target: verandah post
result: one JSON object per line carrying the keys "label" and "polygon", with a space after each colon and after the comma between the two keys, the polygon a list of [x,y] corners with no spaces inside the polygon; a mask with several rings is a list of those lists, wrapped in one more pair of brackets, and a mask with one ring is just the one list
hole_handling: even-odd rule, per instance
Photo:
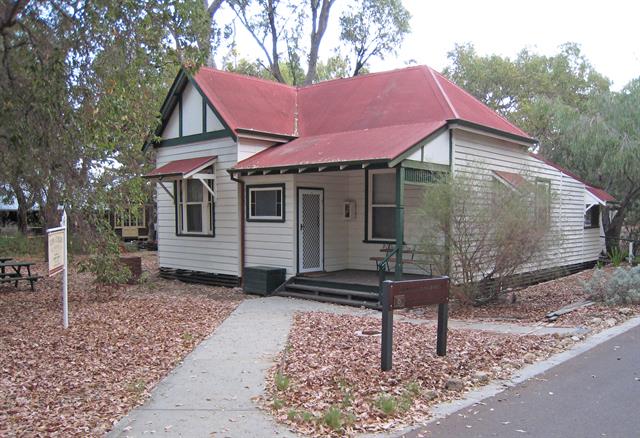
{"label": "verandah post", "polygon": [[405,170],[400,164],[396,169],[396,199],[395,222],[396,254],[395,273],[394,277],[396,281],[401,280],[403,273],[403,265],[402,261],[403,255],[404,229],[404,190]]}

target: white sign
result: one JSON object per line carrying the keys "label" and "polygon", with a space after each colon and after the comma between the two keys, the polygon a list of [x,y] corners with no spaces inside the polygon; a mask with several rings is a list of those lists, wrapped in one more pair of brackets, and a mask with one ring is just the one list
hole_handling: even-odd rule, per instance
{"label": "white sign", "polygon": [[56,231],[48,232],[48,266],[49,276],[52,276],[64,270],[64,252],[65,230],[63,229]]}
{"label": "white sign", "polygon": [[63,327],[68,329],[68,278],[67,255],[67,220],[66,211],[63,210],[62,220],[60,226],[56,228],[47,229],[48,243],[48,261],[49,277],[60,272],[63,272],[62,290],[63,312]]}

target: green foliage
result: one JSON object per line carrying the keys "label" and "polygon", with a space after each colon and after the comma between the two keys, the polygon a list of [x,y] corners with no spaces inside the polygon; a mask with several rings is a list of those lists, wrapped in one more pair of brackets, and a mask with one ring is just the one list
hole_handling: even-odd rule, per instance
{"label": "green foliage", "polygon": [[0,256],[10,257],[19,256],[44,257],[44,236],[26,236],[18,232],[17,234],[8,236],[4,235],[0,237]]}
{"label": "green foliage", "polygon": [[608,252],[608,256],[610,260],[612,265],[615,267],[619,267],[626,258],[627,257],[627,253],[621,250],[618,246],[615,246],[611,248],[612,249]]}
{"label": "green foliage", "polygon": [[342,428],[345,423],[345,417],[343,413],[339,407],[335,406],[331,406],[324,414],[322,418],[323,422],[329,427],[334,430],[338,430],[342,429]]}
{"label": "green foliage", "polygon": [[482,304],[494,300],[502,291],[502,282],[528,263],[539,262],[544,258],[553,239],[551,234],[550,209],[552,202],[552,195],[530,182],[517,188],[508,187],[494,179],[490,171],[479,166],[475,174],[460,174],[442,179],[438,182],[426,186],[420,210],[421,248],[425,265],[432,264],[437,272],[448,273],[460,285],[462,297],[476,304]]}
{"label": "green foliage", "polygon": [[272,401],[272,406],[275,410],[279,410],[283,408],[285,404],[284,400],[278,398],[274,398],[273,403]]}
{"label": "green foliage", "polygon": [[398,399],[392,395],[384,394],[380,394],[376,400],[375,404],[378,409],[387,416],[391,416],[396,414],[398,410],[399,404]]}
{"label": "green foliage", "polygon": [[354,398],[352,385],[347,381],[342,379],[338,382],[338,386],[342,395],[342,399],[340,404],[342,408],[346,408],[351,406]]}
{"label": "green foliage", "polygon": [[406,34],[410,32],[410,13],[403,5],[401,0],[359,0],[340,17],[341,31],[340,38],[351,50],[354,56],[353,76],[359,75],[372,57],[378,57],[382,59],[389,53],[396,53],[403,41]]}
{"label": "green foliage", "polygon": [[628,268],[630,269],[618,268],[609,276],[605,270],[598,270],[594,271],[592,278],[584,284],[584,288],[592,300],[603,302],[608,305],[619,305],[640,304],[640,267]]}
{"label": "green foliage", "polygon": [[99,227],[96,239],[91,244],[91,256],[80,263],[80,270],[92,272],[95,276],[98,283],[107,284],[119,284],[126,283],[131,277],[131,272],[127,266],[123,265],[120,261],[120,252],[119,247],[120,241],[108,224],[103,222],[98,225]]}
{"label": "green foliage", "polygon": [[274,380],[276,387],[277,391],[285,391],[289,388],[290,384],[290,378],[279,371],[275,374]]}

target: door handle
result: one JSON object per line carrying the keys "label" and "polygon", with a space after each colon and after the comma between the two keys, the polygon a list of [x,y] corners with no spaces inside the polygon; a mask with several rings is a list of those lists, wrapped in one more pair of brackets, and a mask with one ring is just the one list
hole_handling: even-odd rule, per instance
{"label": "door handle", "polygon": [[303,230],[304,228],[304,224],[302,223],[300,223],[300,230]]}

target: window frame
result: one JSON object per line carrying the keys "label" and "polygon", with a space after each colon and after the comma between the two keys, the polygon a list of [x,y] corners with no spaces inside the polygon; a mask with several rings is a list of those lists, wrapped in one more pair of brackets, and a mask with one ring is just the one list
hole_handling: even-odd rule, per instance
{"label": "window frame", "polygon": [[[286,185],[283,183],[278,183],[274,184],[255,184],[246,186],[245,201],[245,218],[246,222],[282,223],[286,222]],[[251,194],[258,191],[279,191],[281,195],[281,216],[255,216],[251,215]]]}
{"label": "window frame", "polygon": [[[600,204],[594,204],[585,211],[584,218],[584,229],[600,229]],[[587,226],[586,219],[589,215],[590,219],[590,224]]]}
{"label": "window frame", "polygon": [[[174,181],[174,196],[175,218],[176,236],[195,237],[204,237],[211,238],[215,237],[215,199],[211,194],[198,179],[189,178]],[[186,231],[187,205],[202,205],[201,211],[203,228],[206,223],[207,228],[201,232]],[[196,182],[200,185],[203,192],[202,202],[186,201],[188,181],[192,181]],[[214,190],[214,180],[205,180],[211,190]]]}
{"label": "window frame", "polygon": [[[550,179],[542,178],[536,178],[534,182],[534,212],[536,223],[551,224],[552,206],[551,198],[552,192],[552,184]],[[547,198],[545,201],[546,205],[542,206],[539,201],[539,186],[542,184],[546,185],[547,189]],[[544,217],[541,217],[540,213],[544,206],[545,212]]]}
{"label": "window frame", "polygon": [[[366,189],[365,193],[366,197],[366,210],[367,218],[365,228],[365,238],[364,242],[371,243],[388,243],[396,241],[396,237],[390,238],[383,238],[373,237],[373,208],[394,208],[394,216],[397,205],[397,200],[396,198],[397,192],[395,176],[398,170],[394,168],[382,168],[380,169],[366,169],[365,175]],[[374,205],[373,200],[373,177],[377,174],[385,174],[383,173],[394,174],[394,204],[378,204]]]}

